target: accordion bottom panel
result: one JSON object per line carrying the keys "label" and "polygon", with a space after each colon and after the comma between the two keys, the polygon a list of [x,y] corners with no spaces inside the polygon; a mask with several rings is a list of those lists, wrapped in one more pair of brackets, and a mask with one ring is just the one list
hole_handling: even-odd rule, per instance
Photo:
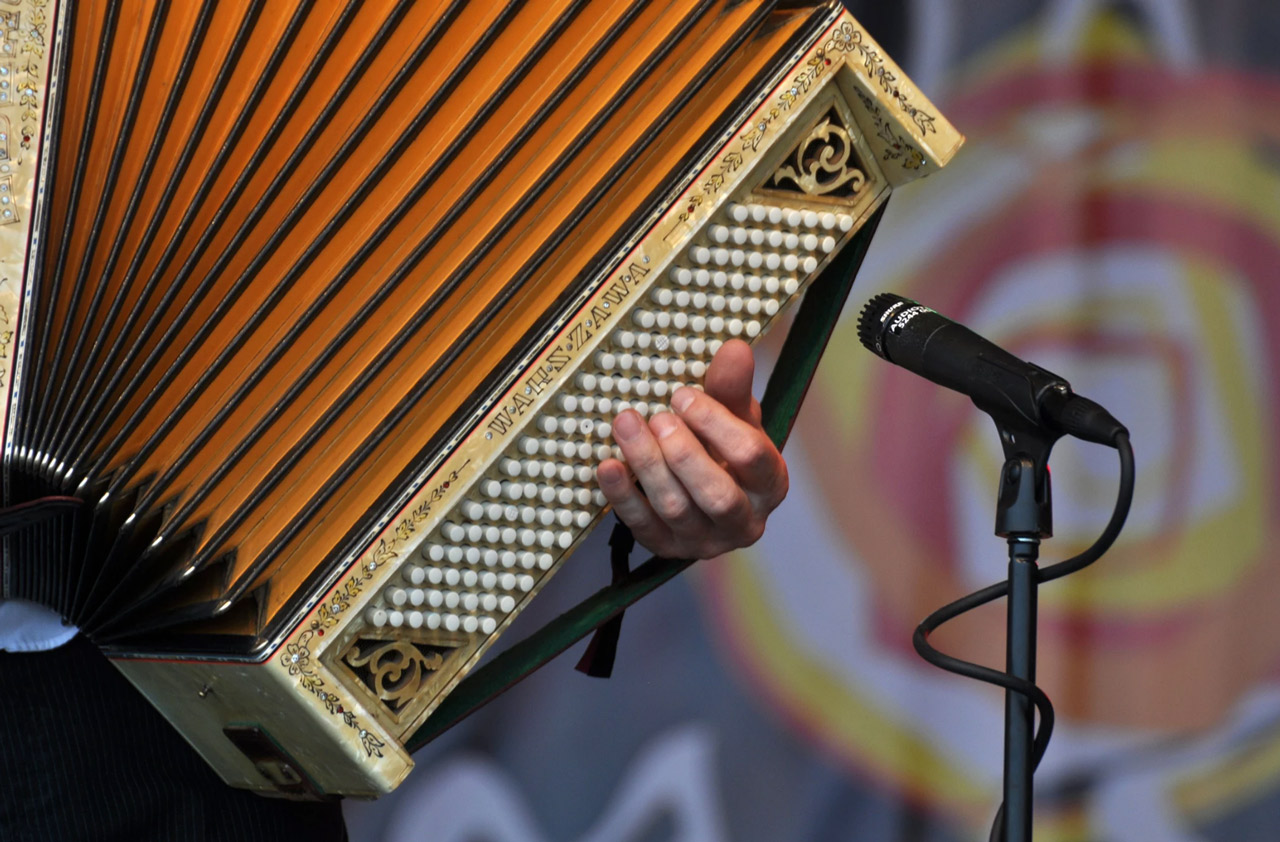
{"label": "accordion bottom panel", "polygon": [[[711,158],[690,173],[690,184],[556,327],[509,391],[490,400],[470,432],[425,476],[376,542],[321,596],[265,660],[252,664],[117,656],[117,665],[232,785],[299,797],[339,794],[373,796],[393,790],[414,764],[402,746],[597,523],[608,507],[593,477],[596,463],[619,453],[612,443],[610,420],[625,408],[647,417],[666,410],[674,390],[700,384],[713,355],[727,340],[755,341],[787,309],[900,183],[937,168],[940,161],[908,140],[910,120],[892,118],[881,87],[853,57],[852,19],[842,16]],[[939,120],[935,125],[951,132],[942,145],[949,156],[960,138]]]}

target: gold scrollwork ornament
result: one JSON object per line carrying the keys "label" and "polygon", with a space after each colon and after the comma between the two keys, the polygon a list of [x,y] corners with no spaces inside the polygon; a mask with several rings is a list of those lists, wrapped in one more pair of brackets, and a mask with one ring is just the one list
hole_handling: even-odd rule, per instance
{"label": "gold scrollwork ornament", "polygon": [[357,645],[352,647],[344,656],[346,663],[360,674],[371,690],[394,710],[398,710],[413,700],[423,684],[433,673],[444,665],[444,658],[440,652],[423,652],[410,641],[387,641],[381,645],[365,649]]}
{"label": "gold scrollwork ornament", "polygon": [[[853,142],[846,130],[832,122],[830,117],[822,120],[799,144],[794,154],[795,166],[784,164],[773,174],[774,185],[780,185],[783,180],[791,180],[804,194],[817,196],[829,194],[847,185],[850,192],[855,192],[866,183],[866,174],[852,163]],[[810,151],[817,144],[818,149]]]}

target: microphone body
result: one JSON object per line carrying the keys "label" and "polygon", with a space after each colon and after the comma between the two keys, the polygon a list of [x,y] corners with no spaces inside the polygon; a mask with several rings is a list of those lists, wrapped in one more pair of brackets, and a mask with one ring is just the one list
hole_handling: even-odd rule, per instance
{"label": "microphone body", "polygon": [[912,300],[887,292],[872,297],[859,316],[858,331],[861,342],[876,354],[938,384],[969,396],[977,407],[993,417],[998,424],[1016,429],[1033,429],[1110,445],[1125,428],[1098,404],[1073,392],[1068,381],[1041,367],[1018,358],[969,329]]}

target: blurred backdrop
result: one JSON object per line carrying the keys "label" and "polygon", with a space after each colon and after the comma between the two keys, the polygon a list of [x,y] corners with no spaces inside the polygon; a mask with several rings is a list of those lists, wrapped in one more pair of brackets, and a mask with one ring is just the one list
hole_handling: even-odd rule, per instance
{"label": "blurred backdrop", "polygon": [[[970,140],[950,168],[895,195],[787,451],[794,489],[756,548],[702,564],[627,613],[613,679],[589,679],[571,670],[581,646],[416,755],[419,768],[392,798],[347,807],[353,842],[893,842],[985,839],[1001,786],[1002,701],[999,692],[926,666],[909,649],[913,625],[939,605],[1005,575],[1005,545],[991,533],[1000,454],[994,426],[967,401],[880,361],[858,346],[853,319],[867,297],[887,289],[916,298],[1065,377],[1130,426],[1140,473],[1134,511],[1119,544],[1097,567],[1045,587],[1041,594],[1040,683],[1055,701],[1060,725],[1037,779],[1036,839],[1046,842],[1245,842],[1280,839],[1280,553],[1271,545],[1276,519],[1277,364],[1280,359],[1280,5],[1272,0],[920,0],[851,3],[851,9]],[[1044,560],[1063,558],[1093,541],[1114,502],[1117,462],[1112,450],[1063,442],[1053,454],[1056,536],[1044,546]],[[608,580],[607,551],[599,534],[521,620],[526,631]],[[994,605],[938,635],[941,648],[998,665],[1003,660],[1003,605]]]}

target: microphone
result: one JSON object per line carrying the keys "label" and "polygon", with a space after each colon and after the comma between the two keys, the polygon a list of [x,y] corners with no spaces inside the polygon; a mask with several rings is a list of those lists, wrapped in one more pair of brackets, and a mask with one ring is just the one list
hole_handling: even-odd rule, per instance
{"label": "microphone", "polygon": [[1046,431],[1057,436],[1066,435],[1114,447],[1116,436],[1128,430],[1097,403],[1074,393],[1066,380],[1036,365],[1020,359],[963,326],[914,301],[891,293],[882,293],[871,298],[860,314],[857,331],[862,344],[878,355],[936,383],[969,396],[977,407],[992,416],[998,425]]}

